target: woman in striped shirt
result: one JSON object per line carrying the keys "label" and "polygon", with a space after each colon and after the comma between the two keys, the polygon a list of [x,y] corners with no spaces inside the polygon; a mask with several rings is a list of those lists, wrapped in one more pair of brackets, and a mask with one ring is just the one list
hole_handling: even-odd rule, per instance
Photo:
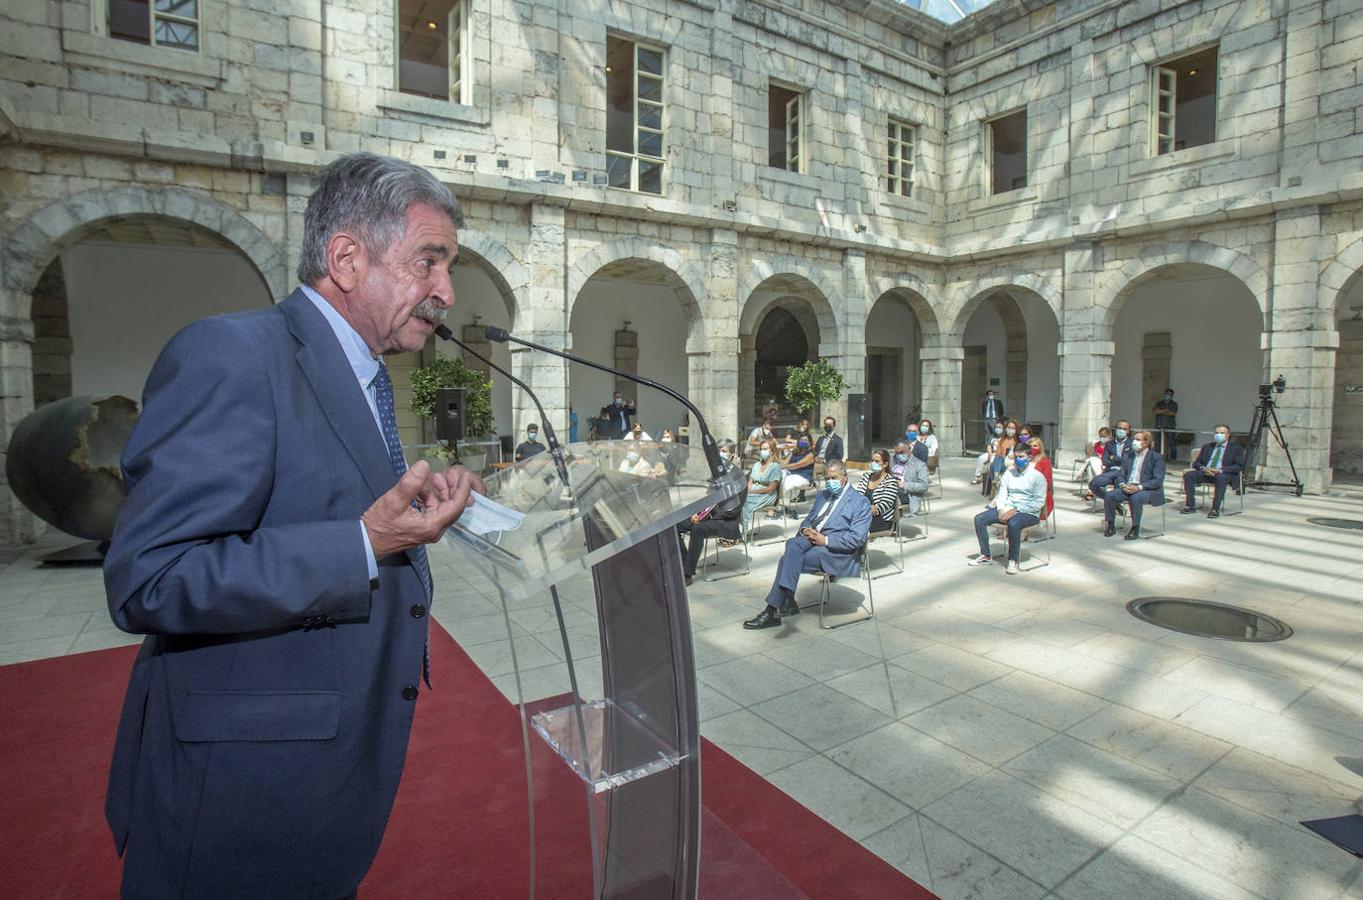
{"label": "woman in striped shirt", "polygon": [[870,533],[890,530],[895,509],[899,503],[899,480],[889,471],[890,455],[887,450],[877,450],[873,452],[869,471],[862,475],[855,485],[854,489],[865,496],[871,502],[873,515]]}

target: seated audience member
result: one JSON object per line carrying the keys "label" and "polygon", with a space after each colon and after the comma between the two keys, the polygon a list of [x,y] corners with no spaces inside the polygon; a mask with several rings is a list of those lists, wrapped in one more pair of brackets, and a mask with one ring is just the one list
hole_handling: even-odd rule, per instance
{"label": "seated audience member", "polygon": [[1102,461],[1107,445],[1112,440],[1112,429],[1104,425],[1098,432],[1098,437],[1091,447],[1091,452],[1080,472],[1076,480],[1086,482],[1096,477],[1102,473],[1103,469]]}
{"label": "seated audience member", "polygon": [[748,457],[756,458],[762,443],[775,437],[776,421],[772,418],[766,418],[763,422],[754,428],[747,438],[744,452]]}
{"label": "seated audience member", "polygon": [[518,462],[544,451],[546,447],[538,442],[538,424],[533,422],[527,425],[526,440],[515,448],[513,459]]}
{"label": "seated audience member", "polygon": [[642,424],[636,421],[625,435],[623,440],[650,441],[654,441],[653,437],[644,430]]}
{"label": "seated audience member", "polygon": [[[677,526],[678,534],[682,552],[685,581],[688,586],[692,584],[698,564],[704,553],[705,540],[712,537],[723,540],[737,540],[740,536],[740,517],[748,494],[746,489],[714,506],[702,510]],[[735,467],[733,460],[734,443],[726,439],[719,444],[719,453],[727,473]]]}
{"label": "seated audience member", "polygon": [[758,459],[754,461],[749,471],[747,497],[742,512],[742,525],[744,529],[750,528],[753,517],[757,512],[778,503],[782,474],[782,469],[777,457],[777,442],[773,437],[761,442],[758,451]]}
{"label": "seated audience member", "polygon": [[1129,456],[1133,455],[1134,451],[1129,420],[1119,420],[1116,424],[1112,440],[1105,446],[1102,462],[1103,472],[1090,481],[1085,499],[1102,498],[1106,492],[1114,487],[1122,476],[1122,470]]}
{"label": "seated audience member", "polygon": [[1245,465],[1245,451],[1240,445],[1229,440],[1230,430],[1224,423],[1215,426],[1212,442],[1203,446],[1192,468],[1184,472],[1183,479],[1185,498],[1185,507],[1179,511],[1185,514],[1195,512],[1195,487],[1203,483],[1214,483],[1214,490],[1212,507],[1208,514],[1209,519],[1219,517],[1227,486],[1234,483],[1238,486]]}
{"label": "seated audience member", "polygon": [[830,416],[823,420],[823,434],[818,438],[814,448],[816,461],[822,463],[830,462],[836,460],[841,462],[844,458],[844,445],[843,438],[835,432],[836,420]]}
{"label": "seated audience member", "polygon": [[922,505],[922,498],[927,495],[930,487],[930,474],[926,464],[912,453],[909,443],[901,439],[895,446],[895,454],[890,464],[890,470],[897,480],[901,503],[907,507],[910,515],[916,515]]}
{"label": "seated audience member", "polygon": [[861,475],[853,489],[871,501],[873,514],[870,532],[890,531],[895,510],[900,502],[899,482],[890,470],[890,454],[884,450],[874,450],[872,456],[868,471]]}
{"label": "seated audience member", "polygon": [[1000,421],[992,426],[993,435],[989,439],[985,451],[977,457],[974,478],[971,484],[979,484],[983,479],[983,474],[991,464],[998,451],[999,445],[1004,435],[1005,426]]}
{"label": "seated audience member", "polygon": [[835,576],[851,576],[859,573],[858,552],[867,540],[872,519],[872,504],[861,494],[847,487],[847,476],[842,460],[830,460],[826,464],[823,484],[810,512],[801,523],[798,536],[788,539],[763,611],[743,624],[746,629],[759,629],[779,626],[781,617],[799,614],[795,593],[801,573],[825,572]]}
{"label": "seated audience member", "polygon": [[655,477],[654,466],[644,459],[637,450],[632,449],[627,452],[618,469],[620,473],[630,474],[641,477]]}
{"label": "seated audience member", "polygon": [[1142,508],[1147,503],[1158,506],[1164,502],[1163,485],[1167,467],[1161,455],[1153,447],[1153,434],[1148,431],[1139,431],[1135,436],[1135,453],[1124,464],[1117,488],[1104,496],[1104,536],[1115,535],[1114,515],[1118,507],[1125,502],[1130,504],[1131,527],[1123,539],[1131,540],[1139,537]]}
{"label": "seated audience member", "polygon": [[992,563],[988,527],[996,523],[1004,523],[1007,528],[1008,559],[1006,573],[1011,575],[1020,573],[1018,562],[1022,529],[1038,524],[1046,503],[1047,489],[1044,475],[1031,466],[1031,449],[1025,445],[1018,445],[1011,459],[1012,463],[1001,477],[997,493],[986,509],[975,517],[975,529],[981,553],[969,565],[978,566]]}
{"label": "seated audience member", "polygon": [[986,472],[982,492],[986,496],[992,496],[997,487],[997,480],[1010,465],[1014,449],[1017,445],[1018,423],[1010,418],[1004,421],[1003,436],[999,439],[997,451],[992,457]]}
{"label": "seated audience member", "polygon": [[814,461],[814,452],[808,434],[792,433],[793,442],[788,457],[781,463],[783,474],[781,491],[788,503],[792,492],[799,492],[795,502],[803,501],[806,489],[812,484]]}
{"label": "seated audience member", "polygon": [[933,424],[931,420],[923,419],[919,426],[919,441],[925,445],[928,453],[929,461],[934,460],[939,456],[939,442]]}
{"label": "seated audience member", "polygon": [[910,448],[912,454],[926,465],[929,455],[927,444],[920,440],[918,428],[920,428],[916,422],[907,426],[904,437]]}
{"label": "seated audience member", "polygon": [[1043,440],[1039,437],[1032,436],[1026,443],[1031,452],[1032,464],[1045,478],[1047,487],[1046,492],[1046,502],[1044,510],[1040,517],[1043,521],[1048,518],[1054,508],[1053,485],[1054,472],[1052,463],[1047,454]]}
{"label": "seated audience member", "polygon": [[660,443],[671,443],[675,442],[675,433],[670,429],[665,429],[660,438]]}

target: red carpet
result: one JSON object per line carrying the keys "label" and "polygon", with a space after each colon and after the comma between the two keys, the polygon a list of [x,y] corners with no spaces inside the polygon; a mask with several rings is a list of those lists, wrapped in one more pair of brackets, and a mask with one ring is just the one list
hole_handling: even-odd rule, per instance
{"label": "red carpet", "polygon": [[[519,715],[452,639],[438,626],[431,631],[431,651],[439,689],[422,695],[403,779],[379,856],[360,890],[361,897],[525,897],[528,893],[527,810]],[[6,798],[0,824],[0,898],[92,898],[116,896],[120,867],[103,816],[103,795],[117,716],[135,648],[123,648],[0,667],[3,725],[0,729],[0,797]],[[702,749],[703,814],[701,894],[708,897],[781,898],[928,897],[932,895],[775,788],[706,740]],[[583,785],[533,733],[531,743],[537,789],[536,819],[540,842],[536,870],[537,897],[590,897],[591,877]]]}

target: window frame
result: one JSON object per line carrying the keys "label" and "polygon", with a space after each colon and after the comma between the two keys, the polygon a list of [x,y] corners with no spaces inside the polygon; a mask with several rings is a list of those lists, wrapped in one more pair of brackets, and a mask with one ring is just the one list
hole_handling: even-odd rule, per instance
{"label": "window frame", "polygon": [[[160,12],[156,10],[156,0],[148,0],[148,41],[145,45],[138,41],[129,40],[110,34],[108,23],[110,13],[109,0],[91,0],[90,6],[91,20],[91,33],[97,36],[130,44],[172,50],[200,55],[204,54],[206,7],[212,0],[196,0],[197,17],[193,18],[172,13]],[[156,19],[163,19],[169,22],[192,25],[196,28],[197,45],[192,49],[180,45],[157,42],[156,33]]]}
{"label": "window frame", "polygon": [[[985,158],[985,197],[999,197],[1009,193],[1027,188],[1030,183],[1030,162],[1029,143],[1027,139],[1027,122],[1028,118],[1026,105],[984,120]],[[1023,164],[1022,171],[1023,183],[998,191],[994,191],[995,174],[994,127],[997,123],[1019,114],[1024,116],[1023,141]]]}
{"label": "window frame", "polygon": [[[631,85],[631,151],[627,153],[606,148],[607,188],[657,196],[666,195],[668,169],[666,160],[668,123],[666,98],[668,58],[666,48],[628,36],[612,33],[608,37],[631,44],[631,60],[633,77]],[[629,186],[609,184],[610,161],[613,158],[630,160]],[[644,163],[656,164],[659,169],[659,190],[655,192],[640,189],[641,169]],[[640,133],[658,135],[660,155],[654,156],[640,152]],[[657,54],[659,58],[659,73],[644,72],[639,63],[640,50]],[[658,128],[640,124],[640,105],[658,109]],[[658,101],[641,98],[640,84],[642,78],[658,82]]]}
{"label": "window frame", "polygon": [[[769,120],[773,89],[779,89],[792,95],[791,99],[784,102],[783,121],[785,167],[770,165],[771,147],[767,148],[767,163],[765,168],[773,168],[801,175],[807,171],[808,148],[806,123],[809,107],[807,102],[808,90],[800,86],[773,79],[767,85]],[[768,142],[772,131],[768,122]]]}
{"label": "window frame", "polygon": [[[1219,72],[1221,57],[1218,44],[1208,44],[1150,66],[1150,76],[1148,84],[1150,157],[1168,156],[1181,151],[1214,144],[1219,140],[1219,117],[1220,85]],[[1190,146],[1179,147],[1177,134],[1179,64],[1208,51],[1215,51],[1214,68],[1212,74],[1212,111],[1209,140]],[[1160,99],[1165,96],[1169,98],[1168,112],[1161,110]],[[1171,86],[1166,90],[1161,84],[1161,78],[1168,78]],[[1167,120],[1167,136],[1162,129]],[[1167,144],[1167,149],[1160,148]]]}
{"label": "window frame", "polygon": [[[918,139],[919,126],[909,121],[891,116],[887,118],[887,151],[885,173],[887,193],[895,196],[913,199],[916,183]],[[898,154],[894,156],[894,152],[889,145],[898,146]],[[904,147],[907,143],[909,155],[905,158]],[[903,174],[907,163],[909,173],[907,177]],[[903,140],[906,132],[909,136],[907,141]],[[890,171],[892,163],[897,171]],[[907,191],[904,189],[907,182]]]}
{"label": "window frame", "polygon": [[393,68],[394,88],[396,93],[412,97],[421,97],[434,102],[445,102],[469,106],[472,89],[472,72],[469,50],[470,44],[469,25],[472,0],[452,0],[450,9],[446,15],[447,39],[447,96],[443,101],[427,94],[403,90],[401,77],[402,45],[401,0],[392,0],[394,44]]}

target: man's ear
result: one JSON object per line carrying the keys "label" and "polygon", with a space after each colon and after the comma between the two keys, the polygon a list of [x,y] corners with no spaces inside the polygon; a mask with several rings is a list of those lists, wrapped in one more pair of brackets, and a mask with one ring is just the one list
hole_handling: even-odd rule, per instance
{"label": "man's ear", "polygon": [[361,241],[355,236],[346,232],[337,232],[328,241],[326,255],[329,277],[341,290],[347,293],[354,291],[364,280],[369,262],[365,248]]}

